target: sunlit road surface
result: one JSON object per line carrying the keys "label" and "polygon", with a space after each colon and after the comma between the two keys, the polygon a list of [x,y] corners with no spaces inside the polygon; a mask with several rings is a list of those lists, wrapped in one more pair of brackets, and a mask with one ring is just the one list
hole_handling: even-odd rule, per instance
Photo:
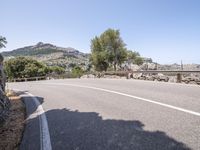
{"label": "sunlit road surface", "polygon": [[[142,150],[159,149],[191,149],[200,150],[200,86],[146,81],[118,79],[68,79],[64,80],[54,80],[33,82],[13,83],[8,83],[9,88],[25,91],[34,95],[40,102],[44,111],[42,114],[46,116],[47,125],[41,126],[36,121],[38,117],[42,113],[33,114],[38,108],[28,108],[33,106],[31,97],[24,97],[28,112],[27,120],[31,124],[27,125],[23,143],[21,149],[37,147],[41,147],[43,138],[44,142],[49,141],[50,143],[49,149],[88,150],[133,150],[137,149]],[[45,135],[49,131],[49,137]],[[32,113],[34,117],[30,117]],[[42,131],[43,136],[40,135]]]}

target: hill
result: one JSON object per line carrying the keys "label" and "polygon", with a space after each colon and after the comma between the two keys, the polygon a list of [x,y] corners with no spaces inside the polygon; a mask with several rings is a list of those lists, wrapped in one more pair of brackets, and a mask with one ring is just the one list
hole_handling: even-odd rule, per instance
{"label": "hill", "polygon": [[36,45],[23,47],[24,48],[20,48],[10,51],[6,52],[2,52],[2,55],[7,59],[14,57],[21,56],[30,57],[42,62],[46,63],[48,65],[56,65],[63,66],[68,68],[72,65],[77,64],[87,65],[89,61],[89,54],[87,54],[83,53],[76,49],[69,47],[65,48],[56,46],[52,44],[39,42]]}

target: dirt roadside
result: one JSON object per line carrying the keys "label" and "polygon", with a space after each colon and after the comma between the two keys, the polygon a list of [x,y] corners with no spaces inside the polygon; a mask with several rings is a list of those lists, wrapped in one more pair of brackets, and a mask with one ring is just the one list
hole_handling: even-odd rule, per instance
{"label": "dirt roadside", "polygon": [[25,121],[25,107],[19,96],[15,93],[11,91],[10,90],[7,94],[11,102],[11,108],[9,116],[4,124],[0,126],[0,150],[17,150],[19,147],[22,137],[24,129]]}

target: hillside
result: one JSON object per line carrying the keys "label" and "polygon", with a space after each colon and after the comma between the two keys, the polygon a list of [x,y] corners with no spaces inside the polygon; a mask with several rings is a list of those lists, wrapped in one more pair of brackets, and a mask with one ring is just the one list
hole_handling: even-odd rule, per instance
{"label": "hillside", "polygon": [[[91,54],[87,54],[83,53],[76,49],[69,47],[65,48],[56,46],[52,44],[39,42],[36,45],[23,47],[24,48],[20,48],[10,51],[6,52],[2,52],[2,55],[7,59],[14,57],[21,56],[29,57],[33,58],[50,66],[56,65],[65,67],[65,68],[70,70],[75,64],[80,65],[84,68],[88,66],[89,62],[89,55]],[[180,70],[182,65],[178,64],[170,64],[166,65],[162,64],[158,64],[158,66],[157,66],[159,70]],[[200,65],[198,64],[184,64],[183,66],[184,70],[200,70]],[[154,63],[148,63],[148,68],[150,69],[154,69],[156,68],[156,64]],[[151,62],[153,61],[149,58],[142,57],[147,62]],[[141,70],[146,68],[146,63],[140,66]]]}
{"label": "hillside", "polygon": [[2,52],[2,55],[7,59],[14,57],[21,56],[30,57],[38,60],[39,61],[46,63],[48,65],[55,65],[64,66],[68,68],[68,66],[75,64],[82,64],[83,66],[88,64],[89,60],[89,54],[87,54],[80,52],[80,51],[70,47],[67,48],[59,47],[56,46],[48,43],[44,43],[40,42],[36,44],[37,45],[22,47],[24,48],[20,48],[10,51],[6,52]]}

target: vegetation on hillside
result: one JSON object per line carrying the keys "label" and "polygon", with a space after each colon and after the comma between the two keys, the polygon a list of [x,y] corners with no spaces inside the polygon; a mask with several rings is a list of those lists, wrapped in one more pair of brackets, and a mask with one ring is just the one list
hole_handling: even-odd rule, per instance
{"label": "vegetation on hillside", "polygon": [[74,67],[70,67],[71,62],[72,63],[76,65],[87,64],[88,64],[89,60],[89,55],[87,54],[82,53],[75,49],[70,47],[65,48],[63,47],[58,47],[52,44],[39,42],[36,45],[28,46],[11,51],[2,52],[2,54],[5,58],[5,60],[16,57],[21,57],[21,56],[30,58],[38,60],[40,62],[42,62],[48,66],[60,66],[64,68],[69,71]]}
{"label": "vegetation on hillside", "polygon": [[15,50],[11,52],[7,53],[9,52],[4,52],[3,55],[6,56],[28,56],[41,55],[45,55],[54,53],[58,52],[62,52],[61,51],[54,49],[47,48],[43,49],[30,49],[26,48],[26,49]]}

